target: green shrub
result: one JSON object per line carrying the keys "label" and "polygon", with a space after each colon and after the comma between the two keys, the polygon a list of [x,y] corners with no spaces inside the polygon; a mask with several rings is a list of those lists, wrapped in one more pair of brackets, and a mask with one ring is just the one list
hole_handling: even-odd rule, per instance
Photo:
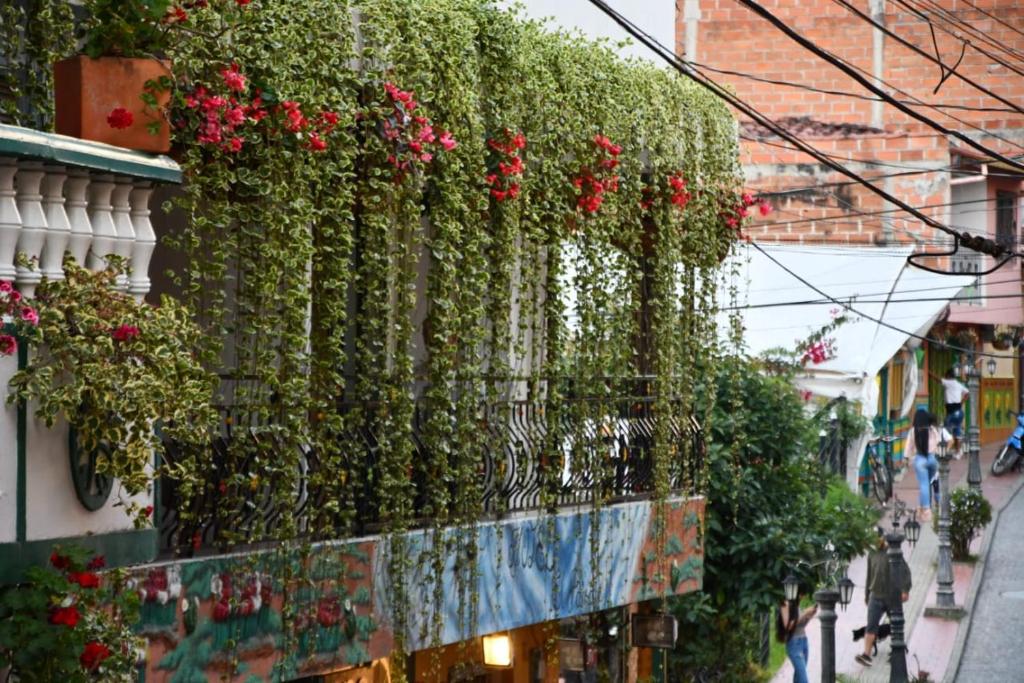
{"label": "green shrub", "polygon": [[992,520],[992,508],[990,503],[979,490],[968,488],[958,488],[951,493],[950,500],[950,540],[954,560],[967,560],[969,556],[969,546],[976,533]]}

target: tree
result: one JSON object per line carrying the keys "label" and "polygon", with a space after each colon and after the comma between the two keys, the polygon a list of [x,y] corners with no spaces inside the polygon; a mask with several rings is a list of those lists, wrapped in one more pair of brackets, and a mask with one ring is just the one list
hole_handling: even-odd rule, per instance
{"label": "tree", "polygon": [[703,591],[670,600],[670,607],[680,621],[681,637],[672,658],[673,679],[754,680],[760,618],[771,613],[783,598],[782,580],[791,571],[798,573],[808,593],[820,580],[815,570],[797,567],[797,561],[811,562],[824,558],[829,542],[844,561],[856,556],[871,546],[877,514],[842,481],[824,472],[815,456],[820,420],[805,413],[804,403],[786,376],[766,374],[755,360],[731,357],[717,373],[708,454],[708,478]]}

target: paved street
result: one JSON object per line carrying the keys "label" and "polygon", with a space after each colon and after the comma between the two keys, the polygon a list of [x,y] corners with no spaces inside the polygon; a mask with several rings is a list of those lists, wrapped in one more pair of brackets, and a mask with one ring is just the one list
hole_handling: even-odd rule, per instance
{"label": "paved street", "polygon": [[1024,543],[1024,494],[1017,493],[1000,516],[983,571],[981,586],[975,603],[966,643],[955,680],[962,683],[1024,681],[1024,673],[1019,656],[1024,628],[1024,558],[1021,553]]}

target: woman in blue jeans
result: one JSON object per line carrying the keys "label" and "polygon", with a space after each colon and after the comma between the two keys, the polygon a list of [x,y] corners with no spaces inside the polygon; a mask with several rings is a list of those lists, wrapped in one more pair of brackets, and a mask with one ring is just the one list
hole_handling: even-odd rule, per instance
{"label": "woman in blue jeans", "polygon": [[809,653],[808,641],[805,630],[807,624],[815,615],[817,611],[816,604],[802,611],[799,611],[800,595],[795,601],[784,601],[777,611],[776,618],[776,635],[778,640],[785,643],[787,655],[794,668],[793,683],[809,683],[807,668]]}
{"label": "woman in blue jeans", "polygon": [[918,520],[926,522],[931,520],[932,482],[936,475],[938,467],[936,456],[940,442],[944,440],[951,445],[952,438],[946,430],[938,427],[936,417],[920,407],[915,414],[912,429],[908,437],[905,448],[906,457],[912,458],[919,488],[919,503]]}

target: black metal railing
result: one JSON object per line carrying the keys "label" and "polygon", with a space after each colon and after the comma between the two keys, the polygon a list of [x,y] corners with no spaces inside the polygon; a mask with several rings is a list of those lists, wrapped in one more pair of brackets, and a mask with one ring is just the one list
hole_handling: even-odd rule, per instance
{"label": "black metal railing", "polygon": [[[479,492],[484,514],[493,518],[508,513],[647,498],[656,490],[654,455],[658,433],[668,435],[668,490],[695,494],[705,454],[704,434],[696,419],[683,416],[680,402],[666,402],[661,419],[652,398],[623,397],[613,399],[566,399],[558,402],[519,400],[481,402],[471,419],[482,432],[475,441]],[[192,496],[187,513],[183,516],[181,491],[175,482],[164,479],[160,484],[158,523],[163,553],[190,553],[209,547],[225,550],[232,538],[273,538],[286,520],[303,537],[351,537],[377,532],[389,511],[381,508],[379,469],[387,447],[377,421],[380,404],[353,402],[340,405],[345,429],[338,436],[350,466],[328,473],[314,449],[293,444],[275,425],[246,418],[236,409],[224,409],[223,433],[205,448],[206,484]],[[411,441],[413,467],[409,473],[415,525],[429,525],[428,497],[429,473],[421,465],[437,458],[428,451],[424,434],[430,420],[438,417],[423,399],[415,403],[410,428],[403,437]],[[348,507],[347,521],[326,532],[312,519],[331,507]],[[299,462],[299,472],[275,474],[274,461]],[[343,489],[351,499],[340,505],[330,499]],[[344,485],[322,486],[317,483],[335,477],[345,479]],[[166,443],[170,459],[181,456],[179,445]],[[298,448],[298,458],[280,457],[285,448]],[[281,486],[290,486],[292,496],[280,496]],[[459,494],[452,482],[452,496]]]}

